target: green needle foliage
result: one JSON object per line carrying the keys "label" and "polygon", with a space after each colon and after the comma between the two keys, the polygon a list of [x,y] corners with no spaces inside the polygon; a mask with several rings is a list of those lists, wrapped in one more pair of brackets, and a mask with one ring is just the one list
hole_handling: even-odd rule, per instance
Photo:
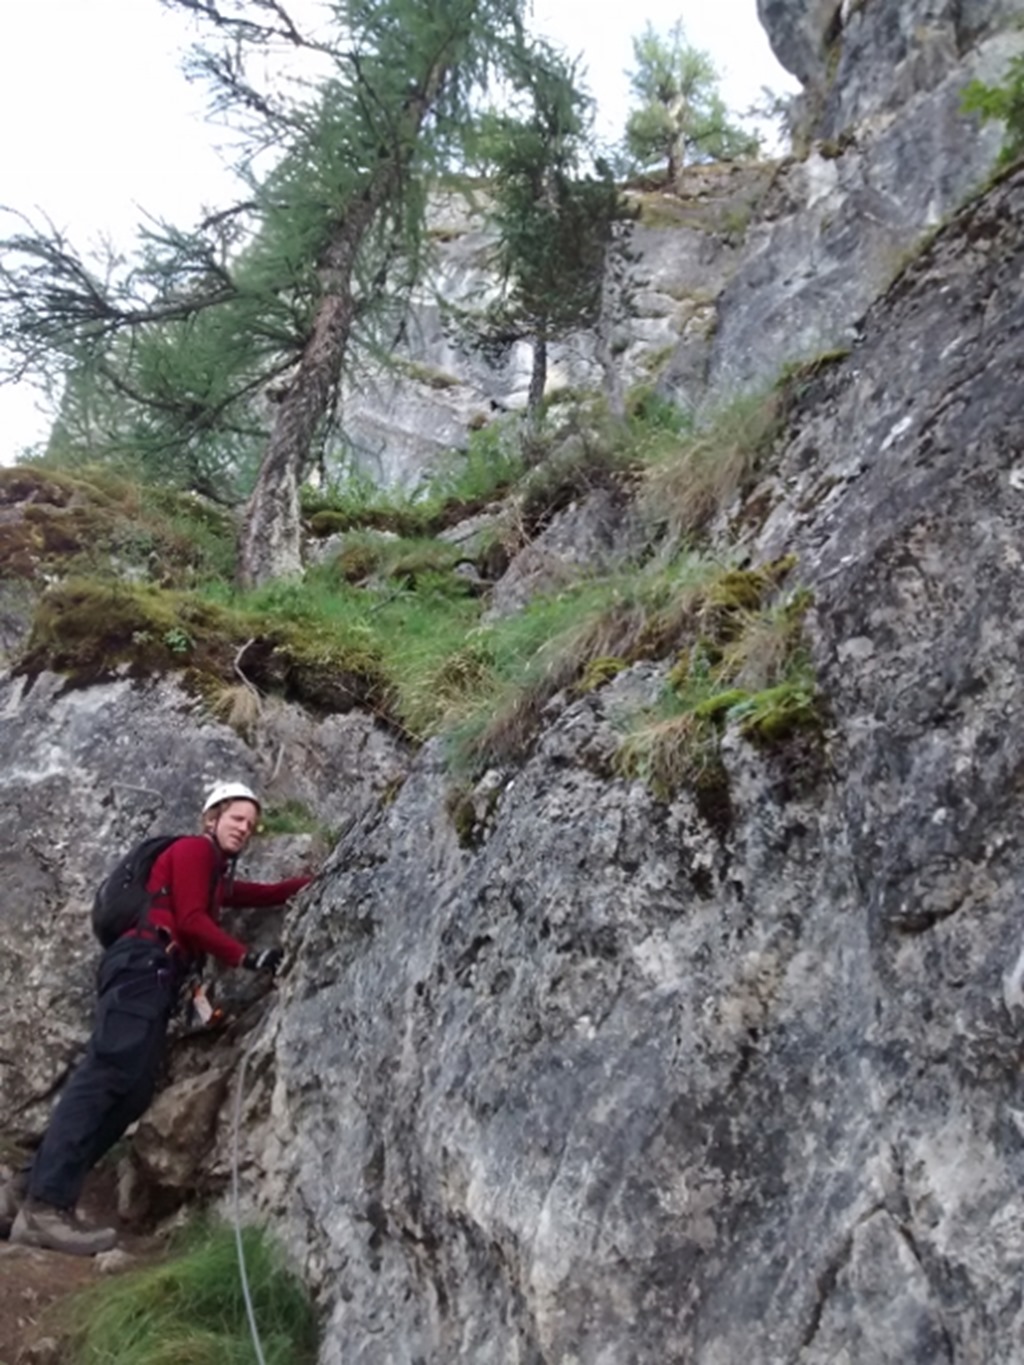
{"label": "green needle foliage", "polygon": [[490,178],[489,218],[496,237],[494,265],[502,287],[501,297],[482,315],[463,314],[459,320],[465,343],[476,346],[493,360],[503,358],[516,341],[528,341],[533,354],[527,411],[533,427],[538,427],[547,374],[548,344],[573,332],[596,327],[607,304],[605,276],[627,253],[628,229],[635,214],[615,185],[608,165],[599,160],[585,171],[591,103],[577,87],[574,69],[551,50],[537,44],[517,74],[516,85],[522,110],[487,113],[480,121],[476,152]]}
{"label": "green needle foliage", "polygon": [[1017,160],[1024,152],[1024,54],[1015,57],[1009,64],[1006,80],[998,85],[990,85],[978,80],[972,81],[963,92],[962,105],[964,112],[979,113],[983,121],[997,120],[1005,123],[1005,135],[999,158],[1000,164],[1007,165]]}
{"label": "green needle foliage", "polygon": [[[256,1359],[245,1308],[233,1229],[223,1226],[203,1226],[192,1232],[180,1253],[159,1265],[113,1278],[77,1297],[70,1310],[72,1365],[251,1365]],[[255,1317],[267,1365],[313,1365],[317,1351],[317,1329],[314,1313],[304,1288],[265,1234],[254,1227],[242,1231],[246,1268]]]}
{"label": "green needle foliage", "polygon": [[[0,380],[38,373],[67,388],[59,443],[95,458],[107,451],[138,461],[152,479],[176,483],[232,505],[249,494],[239,538],[239,578],[250,586],[299,571],[298,490],[335,426],[337,399],[354,353],[384,347],[425,259],[424,212],[428,187],[455,156],[481,90],[497,69],[522,62],[522,0],[339,0],[331,5],[328,37],[298,31],[283,5],[241,0],[227,8],[181,0],[165,0],[207,23],[212,34],[193,63],[244,144],[238,167],[245,196],[187,231],[163,223],[147,230],[133,259],[93,261],[81,256],[58,230],[15,214],[0,245]],[[273,60],[283,48],[319,63],[320,84],[283,94]]]}
{"label": "green needle foliage", "polygon": [[710,55],[688,44],[681,21],[663,39],[649,22],[640,36],[633,39],[634,68],[630,75],[632,94],[642,102],[627,118],[626,146],[642,167],[664,162],[668,184],[674,184],[686,164],[757,155],[760,140],[732,121],[718,89],[719,76]]}

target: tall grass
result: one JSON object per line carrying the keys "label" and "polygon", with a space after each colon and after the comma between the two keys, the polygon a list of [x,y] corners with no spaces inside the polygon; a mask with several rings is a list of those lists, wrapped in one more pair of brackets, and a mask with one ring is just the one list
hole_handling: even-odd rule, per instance
{"label": "tall grass", "polygon": [[536,732],[544,706],[559,690],[582,687],[598,676],[611,677],[618,668],[644,658],[662,658],[685,639],[705,583],[721,570],[713,562],[684,554],[671,563],[582,581],[554,596],[535,598],[524,610],[479,632],[475,644],[490,663],[489,688],[480,690],[465,709],[465,718],[453,736],[453,757],[457,767],[473,769],[519,757]]}
{"label": "tall grass", "polygon": [[720,411],[713,422],[696,432],[681,435],[670,443],[661,442],[644,473],[641,503],[651,520],[660,521],[675,540],[685,540],[706,530],[752,478],[778,431],[781,407],[779,391],[739,399]]}
{"label": "tall grass", "polygon": [[[223,1225],[207,1225],[193,1231],[179,1253],[163,1264],[112,1278],[76,1297],[67,1310],[72,1365],[251,1365],[256,1359],[245,1309],[233,1230]],[[317,1328],[313,1310],[303,1286],[263,1231],[250,1227],[242,1232],[247,1273],[254,1312],[267,1365],[313,1365],[317,1351]]]}

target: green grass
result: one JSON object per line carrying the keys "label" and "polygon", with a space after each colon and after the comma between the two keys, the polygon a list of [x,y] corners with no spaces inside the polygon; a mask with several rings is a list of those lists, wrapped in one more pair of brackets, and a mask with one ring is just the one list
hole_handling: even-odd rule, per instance
{"label": "green grass", "polygon": [[753,479],[779,431],[782,399],[778,389],[737,400],[720,411],[713,422],[695,432],[668,433],[650,447],[643,476],[641,503],[649,518],[663,525],[670,535],[681,541],[701,535]]}
{"label": "green grass", "polygon": [[381,490],[368,478],[355,472],[339,479],[325,490],[302,489],[302,512],[313,534],[321,536],[362,528],[387,530],[408,538],[430,535],[504,494],[523,473],[524,461],[516,430],[512,422],[497,420],[469,433],[466,448],[450,451],[418,488],[414,490]]}
{"label": "green grass", "polygon": [[308,652],[311,641],[320,640],[326,669],[330,667],[333,640],[350,655],[355,648],[379,666],[386,716],[418,741],[435,732],[448,710],[446,698],[434,690],[434,676],[446,659],[458,653],[479,621],[481,603],[469,595],[464,582],[450,571],[456,553],[440,542],[381,541],[380,556],[373,556],[369,580],[360,587],[347,581],[343,571],[330,564],[310,574],[301,582],[279,582],[243,595],[225,586],[212,592],[213,598],[243,614],[256,627],[294,630]]}
{"label": "green grass", "polygon": [[720,738],[727,726],[735,724],[744,737],[764,747],[780,744],[798,731],[820,737],[824,725],[822,703],[803,636],[803,620],[812,600],[807,590],[797,589],[779,597],[779,583],[793,567],[792,560],[781,560],[760,570],[728,570],[710,584],[696,615],[697,630],[669,673],[666,690],[655,707],[627,718],[625,735],[614,762],[619,773],[645,781],[660,799],[670,799],[684,784],[713,795],[718,808],[727,792],[727,777],[720,755]]}
{"label": "green grass", "polygon": [[[206,1225],[192,1231],[181,1251],[162,1264],[109,1279],[77,1297],[68,1308],[72,1365],[251,1365],[256,1359],[245,1309],[233,1230],[221,1225]],[[317,1328],[313,1310],[303,1286],[263,1231],[250,1227],[242,1232],[246,1266],[255,1319],[267,1365],[313,1365],[317,1351]]]}
{"label": "green grass", "polygon": [[668,565],[582,580],[556,595],[535,598],[524,610],[477,632],[472,644],[487,666],[487,680],[477,688],[453,737],[453,760],[457,768],[473,770],[520,757],[535,735],[544,706],[556,692],[569,688],[579,692],[590,690],[638,659],[662,657],[685,638],[704,584],[720,571],[719,566],[695,556],[683,555]]}
{"label": "green grass", "polygon": [[[723,704],[701,705],[734,689],[746,707],[744,722],[764,734],[783,725],[778,714],[804,715],[802,683],[792,675],[793,640],[788,616],[771,617],[783,568],[732,571],[692,550],[700,535],[752,476],[779,426],[779,393],[733,404],[712,427],[694,433],[686,416],[650,390],[636,391],[626,423],[611,422],[598,399],[552,415],[525,456],[512,422],[496,422],[481,430],[416,495],[386,494],[357,478],[325,493],[303,492],[304,517],[323,533],[346,530],[336,554],[303,575],[241,594],[227,571],[211,573],[226,545],[219,513],[180,495],[97,478],[92,499],[124,520],[124,553],[134,560],[153,558],[171,534],[197,546],[184,583],[134,583],[93,576],[66,577],[43,594],[19,669],[29,674],[51,667],[84,683],[122,668],[135,677],[178,670],[211,711],[252,742],[259,731],[267,695],[279,695],[324,715],[364,707],[414,742],[447,732],[457,766],[471,770],[520,759],[538,733],[544,708],[558,691],[577,696],[603,686],[640,659],[673,661],[670,714],[650,717],[650,724],[681,740],[689,730],[719,726]],[[560,508],[598,486],[647,507],[657,557],[607,576],[584,577],[564,590],[537,598],[511,617],[483,625],[476,588],[455,570],[462,551],[436,537],[441,523],[515,486],[496,536],[503,549],[535,534]],[[68,528],[78,485],[66,477],[16,469],[0,497],[23,498],[22,480],[54,510],[44,522],[27,521],[9,554],[18,564]],[[479,577],[489,577],[485,549],[478,552]],[[131,522],[132,497],[148,514]],[[644,739],[631,746],[642,768]],[[543,464],[525,467],[542,445]]]}

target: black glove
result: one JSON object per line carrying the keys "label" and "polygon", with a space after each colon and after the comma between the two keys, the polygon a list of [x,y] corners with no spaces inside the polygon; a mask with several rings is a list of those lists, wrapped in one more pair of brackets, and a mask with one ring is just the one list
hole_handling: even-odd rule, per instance
{"label": "black glove", "polygon": [[242,966],[252,971],[265,972],[272,976],[276,975],[282,963],[284,954],[282,949],[277,947],[247,952],[242,961]]}

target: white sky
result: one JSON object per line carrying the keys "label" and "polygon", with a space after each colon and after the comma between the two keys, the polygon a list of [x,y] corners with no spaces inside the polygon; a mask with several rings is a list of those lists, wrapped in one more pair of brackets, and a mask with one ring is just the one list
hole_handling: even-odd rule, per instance
{"label": "white sky", "polygon": [[[81,248],[104,237],[128,248],[144,212],[188,225],[202,207],[230,199],[229,182],[216,149],[227,135],[203,120],[204,91],[188,85],[178,64],[192,32],[185,18],[163,10],[156,0],[23,0],[5,12],[0,69],[0,204],[36,216],[43,212]],[[598,0],[535,0],[533,27],[581,58],[581,70],[598,106],[598,130],[609,139],[621,134],[629,104],[627,69],[632,65],[632,40],[649,20],[664,35],[681,18],[689,41],[711,53],[722,77],[722,93],[729,107],[743,111],[767,85],[779,91],[798,88],[773,57],[756,15],[756,0],[639,0],[635,7]],[[0,464],[10,463],[23,448],[44,439],[50,422],[28,385],[0,386]],[[0,236],[12,230],[10,218],[0,219]]]}

